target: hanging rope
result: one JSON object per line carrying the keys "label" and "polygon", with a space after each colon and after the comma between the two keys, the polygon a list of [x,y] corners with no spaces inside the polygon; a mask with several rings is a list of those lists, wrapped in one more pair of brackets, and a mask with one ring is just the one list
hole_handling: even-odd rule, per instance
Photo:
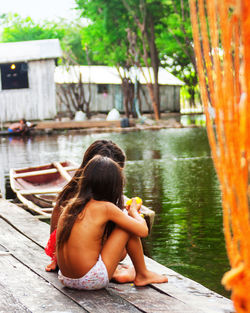
{"label": "hanging rope", "polygon": [[250,187],[249,183],[250,175],[250,56],[250,6],[248,0],[189,0],[190,6],[194,45],[202,101],[206,117],[208,138],[210,143],[212,156],[221,186],[223,207],[223,219],[226,244],[231,270],[224,275],[222,282],[227,289],[232,290],[232,298],[237,312],[250,312],[250,218],[249,214],[250,194]]}

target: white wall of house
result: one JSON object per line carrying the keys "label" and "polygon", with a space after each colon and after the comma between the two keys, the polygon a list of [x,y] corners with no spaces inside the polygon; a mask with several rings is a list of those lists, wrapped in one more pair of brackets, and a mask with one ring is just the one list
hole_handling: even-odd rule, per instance
{"label": "white wall of house", "polygon": [[47,59],[49,60],[28,61],[28,75],[29,87],[21,89],[13,89],[3,90],[0,87],[0,121],[4,122],[9,121],[16,121],[22,118],[29,120],[49,119],[55,117],[56,113],[56,105],[55,88],[54,77],[55,63],[54,59]]}
{"label": "white wall of house", "polygon": [[[91,83],[91,91],[90,112],[109,112],[112,108],[116,107],[120,112],[124,112],[123,103],[123,97],[121,89],[121,78],[116,67],[100,66],[69,66],[71,67],[57,66],[55,72],[56,91],[59,93],[60,85],[67,86],[69,84],[74,84],[74,86],[78,86],[80,76],[84,87],[84,92],[87,99],[88,99],[88,84]],[[158,78],[160,89],[161,112],[180,112],[180,87],[185,84],[163,68],[159,68],[159,73]],[[142,75],[142,72],[131,68],[128,75],[123,75],[130,78],[134,82],[136,77],[140,84],[140,86],[144,91],[140,96],[142,103],[142,112],[153,112],[151,101],[146,84],[149,80],[149,68],[142,68],[144,75]],[[65,99],[61,101],[61,97],[57,97],[57,109],[59,113],[67,112],[67,107],[65,104]],[[98,86],[108,86],[108,93],[98,93]],[[145,101],[143,94],[147,96],[148,101]],[[151,67],[151,77],[153,77],[153,71]],[[120,72],[125,71],[121,67]],[[144,80],[146,76],[148,80]]]}
{"label": "white wall of house", "polygon": [[[91,84],[91,91],[90,112],[95,113],[99,112],[104,113],[108,113],[112,108],[116,108],[122,113],[124,113],[123,100],[122,90],[120,85],[112,84],[108,84],[108,93],[103,94],[98,92],[98,84]],[[180,112],[180,90],[181,86],[167,85],[160,85],[160,95],[161,107],[160,105],[161,112]],[[142,113],[149,112],[154,112],[151,104],[152,102],[148,95],[148,90],[146,86],[140,86],[144,89],[144,93],[147,97],[149,105],[147,104],[141,90],[140,95],[142,103]],[[59,97],[57,97],[57,109],[58,113],[68,112],[67,106],[61,101]],[[86,100],[89,96],[89,92],[87,84],[84,85],[84,89]],[[56,84],[58,89],[59,84]]]}

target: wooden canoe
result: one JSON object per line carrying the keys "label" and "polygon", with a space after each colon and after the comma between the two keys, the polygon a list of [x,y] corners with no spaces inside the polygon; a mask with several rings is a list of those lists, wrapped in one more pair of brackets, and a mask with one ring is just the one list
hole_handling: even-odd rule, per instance
{"label": "wooden canoe", "polygon": [[[43,218],[50,218],[57,195],[62,189],[66,183],[70,181],[79,166],[75,163],[70,161],[66,161],[62,162],[55,162],[39,166],[17,169],[10,169],[10,182],[12,190],[15,192],[19,200],[28,208]],[[141,212],[144,216],[151,231],[154,220],[155,212],[142,205]],[[129,199],[124,195],[124,203]]]}
{"label": "wooden canoe", "polygon": [[55,162],[39,166],[17,169],[10,169],[10,182],[12,190],[15,192],[18,198],[23,204],[36,213],[45,217],[50,218],[53,208],[53,204],[57,195],[72,177],[78,167],[78,165],[72,162],[67,161],[63,162]]}

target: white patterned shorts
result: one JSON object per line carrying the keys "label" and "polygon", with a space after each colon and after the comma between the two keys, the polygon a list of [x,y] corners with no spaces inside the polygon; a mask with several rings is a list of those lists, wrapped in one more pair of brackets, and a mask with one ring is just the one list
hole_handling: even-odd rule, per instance
{"label": "white patterned shorts", "polygon": [[108,286],[109,280],[107,270],[105,265],[102,259],[100,254],[97,262],[83,277],[75,279],[66,277],[62,275],[61,271],[59,270],[58,274],[58,278],[64,286],[74,289],[83,290],[96,290],[104,288]]}

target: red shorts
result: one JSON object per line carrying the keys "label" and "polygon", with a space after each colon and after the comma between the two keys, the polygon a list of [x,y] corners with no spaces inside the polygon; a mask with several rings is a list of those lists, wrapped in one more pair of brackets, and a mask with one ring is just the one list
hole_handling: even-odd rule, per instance
{"label": "red shorts", "polygon": [[45,248],[45,253],[49,256],[51,257],[52,261],[57,261],[56,256],[56,230],[57,232],[56,228],[51,234],[47,244]]}

